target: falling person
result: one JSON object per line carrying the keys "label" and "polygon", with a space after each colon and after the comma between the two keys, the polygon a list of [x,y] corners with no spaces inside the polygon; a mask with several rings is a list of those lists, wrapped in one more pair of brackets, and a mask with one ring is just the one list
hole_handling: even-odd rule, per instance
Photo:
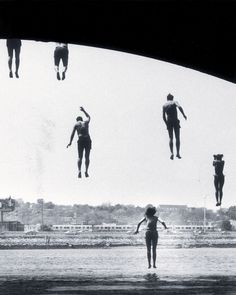
{"label": "falling person", "polygon": [[78,138],[77,147],[78,145],[78,177],[80,178],[82,177],[81,173],[81,169],[83,156],[84,150],[85,152],[85,177],[89,177],[88,170],[89,165],[90,161],[90,153],[92,142],[89,133],[89,128],[90,118],[89,114],[85,111],[83,107],[80,107],[80,110],[85,114],[86,118],[83,122],[83,118],[79,115],[76,119],[77,123],[74,125],[70,139],[70,141],[68,145],[67,144],[67,148],[71,145],[75,134],[75,132],[77,132]]}
{"label": "falling person", "polygon": [[221,206],[222,199],[223,195],[223,189],[225,178],[224,174],[223,173],[224,165],[225,163],[223,159],[222,161],[223,155],[224,154],[216,154],[218,155],[213,155],[214,158],[213,165],[215,167],[214,184],[215,188],[216,206]]}
{"label": "falling person", "polygon": [[[64,80],[66,76],[65,75],[67,70],[68,64],[68,58],[69,54],[68,45],[65,43],[56,43],[56,47],[54,51],[54,62],[56,74],[58,80]],[[59,67],[61,59],[63,65],[62,78],[60,75]]]}
{"label": "falling person", "polygon": [[8,52],[8,58],[9,76],[11,78],[13,78],[12,67],[13,55],[15,52],[15,74],[16,78],[19,78],[18,69],[19,71],[20,59],[20,55],[21,47],[22,43],[20,39],[7,39],[6,42],[6,44]]}
{"label": "falling person", "polygon": [[167,97],[167,101],[163,106],[163,119],[167,127],[167,128],[169,135],[169,145],[171,154],[170,159],[172,160],[174,159],[173,146],[173,132],[175,133],[176,145],[176,152],[177,150],[176,157],[180,159],[181,159],[180,152],[180,122],[178,118],[177,109],[177,107],[185,119],[186,120],[187,120],[187,116],[185,114],[183,109],[179,104],[177,101],[174,101],[174,97],[172,94],[168,94]]}

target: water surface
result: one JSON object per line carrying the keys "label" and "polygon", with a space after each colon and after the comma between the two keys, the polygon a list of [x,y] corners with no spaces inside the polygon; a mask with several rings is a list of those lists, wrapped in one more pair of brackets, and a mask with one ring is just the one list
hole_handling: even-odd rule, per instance
{"label": "water surface", "polygon": [[[6,250],[0,251],[0,267],[1,288],[7,288],[10,293],[4,294],[29,294],[27,290],[29,286],[38,285],[30,290],[31,294],[99,294],[134,294],[150,294],[146,291],[156,290],[161,294],[177,294],[177,290],[181,290],[182,294],[212,294],[236,294],[236,248],[206,248],[184,249],[158,249],[157,260],[157,269],[147,270],[146,251],[144,247],[120,247],[118,248],[96,249],[24,250]],[[23,291],[18,287],[22,288],[26,284]],[[175,293],[166,293],[167,290]],[[14,293],[16,289],[19,293]],[[25,293],[20,293],[20,290]]]}

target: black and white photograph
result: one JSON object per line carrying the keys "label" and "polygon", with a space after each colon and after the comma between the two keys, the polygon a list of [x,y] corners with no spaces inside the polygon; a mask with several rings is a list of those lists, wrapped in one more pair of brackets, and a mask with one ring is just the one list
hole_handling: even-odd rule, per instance
{"label": "black and white photograph", "polygon": [[201,1],[189,0],[0,0],[0,132],[1,136],[0,155],[0,293],[4,295],[131,295],[137,294],[182,295],[232,295],[236,294],[236,153],[236,51],[234,45],[236,37],[236,2],[232,0]]}

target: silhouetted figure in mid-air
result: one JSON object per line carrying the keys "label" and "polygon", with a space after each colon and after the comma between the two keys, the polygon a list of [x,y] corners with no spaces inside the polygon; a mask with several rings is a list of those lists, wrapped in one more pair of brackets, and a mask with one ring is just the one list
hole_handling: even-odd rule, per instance
{"label": "silhouetted figure in mid-air", "polygon": [[13,54],[15,51],[15,74],[16,78],[19,78],[18,69],[19,71],[20,60],[20,56],[21,46],[22,44],[20,39],[7,39],[6,42],[7,47],[8,51],[8,58],[9,76],[11,78],[13,78],[12,67]]}
{"label": "silhouetted figure in mid-air", "polygon": [[214,184],[216,192],[215,191],[216,202],[216,206],[221,206],[222,199],[223,195],[223,187],[225,179],[225,177],[223,173],[224,165],[225,163],[223,159],[222,161],[223,155],[224,154],[216,154],[218,155],[213,155],[214,158],[213,165],[215,167]]}
{"label": "silhouetted figure in mid-air", "polygon": [[168,228],[167,227],[164,221],[162,221],[159,217],[155,216],[156,211],[156,207],[148,207],[145,213],[145,217],[138,223],[137,228],[134,234],[138,234],[140,225],[144,222],[146,222],[147,226],[146,227],[146,232],[145,237],[147,250],[148,268],[151,268],[151,247],[152,245],[153,261],[153,268],[156,268],[156,249],[158,241],[157,223],[158,221],[163,225],[166,230]]}
{"label": "silhouetted figure in mid-air", "polygon": [[77,122],[74,127],[71,135],[69,145],[68,143],[67,148],[71,145],[76,131],[77,132],[78,138],[78,177],[81,178],[81,168],[83,156],[83,152],[85,151],[85,177],[89,177],[88,170],[89,165],[90,161],[90,153],[92,142],[89,133],[89,128],[90,118],[89,114],[85,111],[83,107],[80,107],[80,109],[85,115],[87,119],[83,121],[83,119],[80,115],[76,120]]}
{"label": "silhouetted figure in mid-air", "polygon": [[169,135],[169,145],[171,154],[170,159],[172,160],[174,159],[173,148],[173,130],[175,134],[176,144],[176,152],[177,150],[176,157],[180,159],[181,159],[180,152],[180,122],[178,118],[177,109],[177,107],[182,114],[186,121],[188,119],[187,118],[182,108],[177,101],[174,101],[174,97],[172,94],[168,94],[167,97],[167,103],[164,104],[163,109],[163,119],[167,127],[167,128]]}
{"label": "silhouetted figure in mid-air", "polygon": [[[64,80],[66,76],[65,75],[67,70],[68,64],[68,58],[69,54],[68,45],[65,43],[56,43],[56,47],[54,51],[54,61],[57,78],[59,80]],[[60,74],[59,68],[60,62],[62,60],[63,66],[62,77]]]}

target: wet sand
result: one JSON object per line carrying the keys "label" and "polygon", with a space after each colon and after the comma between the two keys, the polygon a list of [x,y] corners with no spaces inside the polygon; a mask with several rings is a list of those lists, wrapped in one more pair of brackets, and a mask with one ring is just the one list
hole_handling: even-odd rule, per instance
{"label": "wet sand", "polygon": [[104,279],[83,280],[78,278],[70,279],[41,279],[31,279],[29,280],[16,278],[0,282],[0,294],[9,295],[35,295],[33,294],[50,295],[63,294],[67,295],[72,294],[97,295],[118,294],[123,295],[134,294],[156,294],[160,295],[165,294],[181,294],[188,295],[192,294],[205,295],[219,294],[224,295],[236,295],[236,276],[215,276],[199,277],[192,279],[186,279],[182,277],[170,277],[169,280],[163,280],[158,277],[158,275],[147,273],[142,281],[113,280],[104,278]]}

